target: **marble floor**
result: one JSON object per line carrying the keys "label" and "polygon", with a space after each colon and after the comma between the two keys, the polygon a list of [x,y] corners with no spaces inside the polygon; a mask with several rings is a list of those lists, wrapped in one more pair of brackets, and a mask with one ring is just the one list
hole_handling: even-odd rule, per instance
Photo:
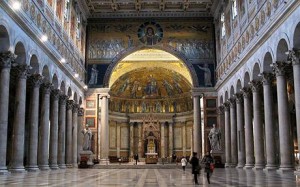
{"label": "marble floor", "polygon": [[[193,181],[193,177],[188,167],[185,173],[179,167],[172,169],[72,169],[19,173],[14,173],[7,175],[0,175],[0,187],[19,187],[24,186],[28,187],[39,186],[64,187],[95,187],[104,186],[113,187],[111,186],[146,187],[189,186],[194,186]],[[279,174],[275,172],[266,173],[262,171],[257,171],[237,169],[232,169],[216,168],[211,178],[211,184],[207,183],[205,176],[202,169],[199,179],[200,186],[235,186],[251,187],[255,186],[284,187],[300,186],[300,178],[296,177],[293,173],[285,174]]]}

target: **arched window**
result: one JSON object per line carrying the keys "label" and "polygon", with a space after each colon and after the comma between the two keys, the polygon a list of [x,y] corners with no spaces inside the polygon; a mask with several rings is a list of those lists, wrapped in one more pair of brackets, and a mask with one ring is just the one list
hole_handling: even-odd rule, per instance
{"label": "arched window", "polygon": [[65,21],[69,21],[70,7],[70,0],[65,0],[64,13],[64,15]]}
{"label": "arched window", "polygon": [[232,20],[233,18],[234,20],[237,15],[237,1],[236,0],[232,0]]}
{"label": "arched window", "polygon": [[78,39],[79,41],[80,37],[80,29],[81,19],[81,15],[78,11],[77,13],[76,18],[76,39]]}
{"label": "arched window", "polygon": [[221,20],[221,38],[225,37],[225,28],[226,30],[225,25],[225,18],[224,11],[221,15],[220,22]]}

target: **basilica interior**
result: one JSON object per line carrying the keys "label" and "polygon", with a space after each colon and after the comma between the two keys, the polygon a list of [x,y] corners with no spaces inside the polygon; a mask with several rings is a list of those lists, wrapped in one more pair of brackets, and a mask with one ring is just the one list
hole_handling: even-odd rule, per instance
{"label": "basilica interior", "polygon": [[[195,151],[200,159],[209,151],[221,170],[234,171],[238,170],[282,174],[298,177],[300,173],[299,165],[300,127],[300,1],[294,0],[112,0],[1,0],[0,8],[0,174],[6,174],[75,169],[80,168],[83,163],[93,167],[112,165],[119,163],[130,165],[136,155],[146,168],[158,165],[179,163],[182,157],[190,158]],[[159,171],[151,170],[156,176]],[[255,182],[250,185],[261,185]]]}

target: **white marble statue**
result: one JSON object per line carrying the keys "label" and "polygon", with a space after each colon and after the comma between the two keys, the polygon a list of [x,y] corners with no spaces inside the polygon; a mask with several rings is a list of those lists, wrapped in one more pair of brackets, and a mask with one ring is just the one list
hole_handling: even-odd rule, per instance
{"label": "white marble statue", "polygon": [[213,128],[210,131],[208,136],[210,143],[211,146],[211,150],[221,150],[221,145],[220,147],[221,139],[221,133],[219,128],[218,130],[215,126],[215,124],[213,124]]}
{"label": "white marble statue", "polygon": [[82,132],[84,136],[83,141],[83,146],[82,146],[84,151],[91,151],[91,146],[92,134],[92,130],[91,132],[90,128],[86,127],[86,129],[83,129]]}

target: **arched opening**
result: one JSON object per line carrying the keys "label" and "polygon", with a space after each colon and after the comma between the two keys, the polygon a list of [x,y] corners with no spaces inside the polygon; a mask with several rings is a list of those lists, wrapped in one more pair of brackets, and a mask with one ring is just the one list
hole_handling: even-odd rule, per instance
{"label": "arched opening", "polygon": [[15,62],[18,64],[25,64],[26,62],[26,57],[25,48],[23,44],[24,43],[19,42],[16,44],[15,51],[15,55],[17,55],[17,59],[16,57]]}
{"label": "arched opening", "polygon": [[1,25],[0,26],[0,44],[1,42],[0,48],[0,52],[5,52],[9,50],[10,45],[9,36],[7,31],[5,27]]}
{"label": "arched opening", "polygon": [[173,113],[190,111],[193,109],[186,104],[192,102],[190,92],[192,85],[192,79],[188,70],[181,60],[165,51],[152,49],[150,50],[142,50],[131,54],[126,57],[120,62],[117,65],[112,72],[109,83],[111,89],[110,90],[110,110],[115,112],[128,113]]}
{"label": "arched opening", "polygon": [[52,79],[52,83],[53,89],[58,89],[58,79],[56,74],[54,74]]}

